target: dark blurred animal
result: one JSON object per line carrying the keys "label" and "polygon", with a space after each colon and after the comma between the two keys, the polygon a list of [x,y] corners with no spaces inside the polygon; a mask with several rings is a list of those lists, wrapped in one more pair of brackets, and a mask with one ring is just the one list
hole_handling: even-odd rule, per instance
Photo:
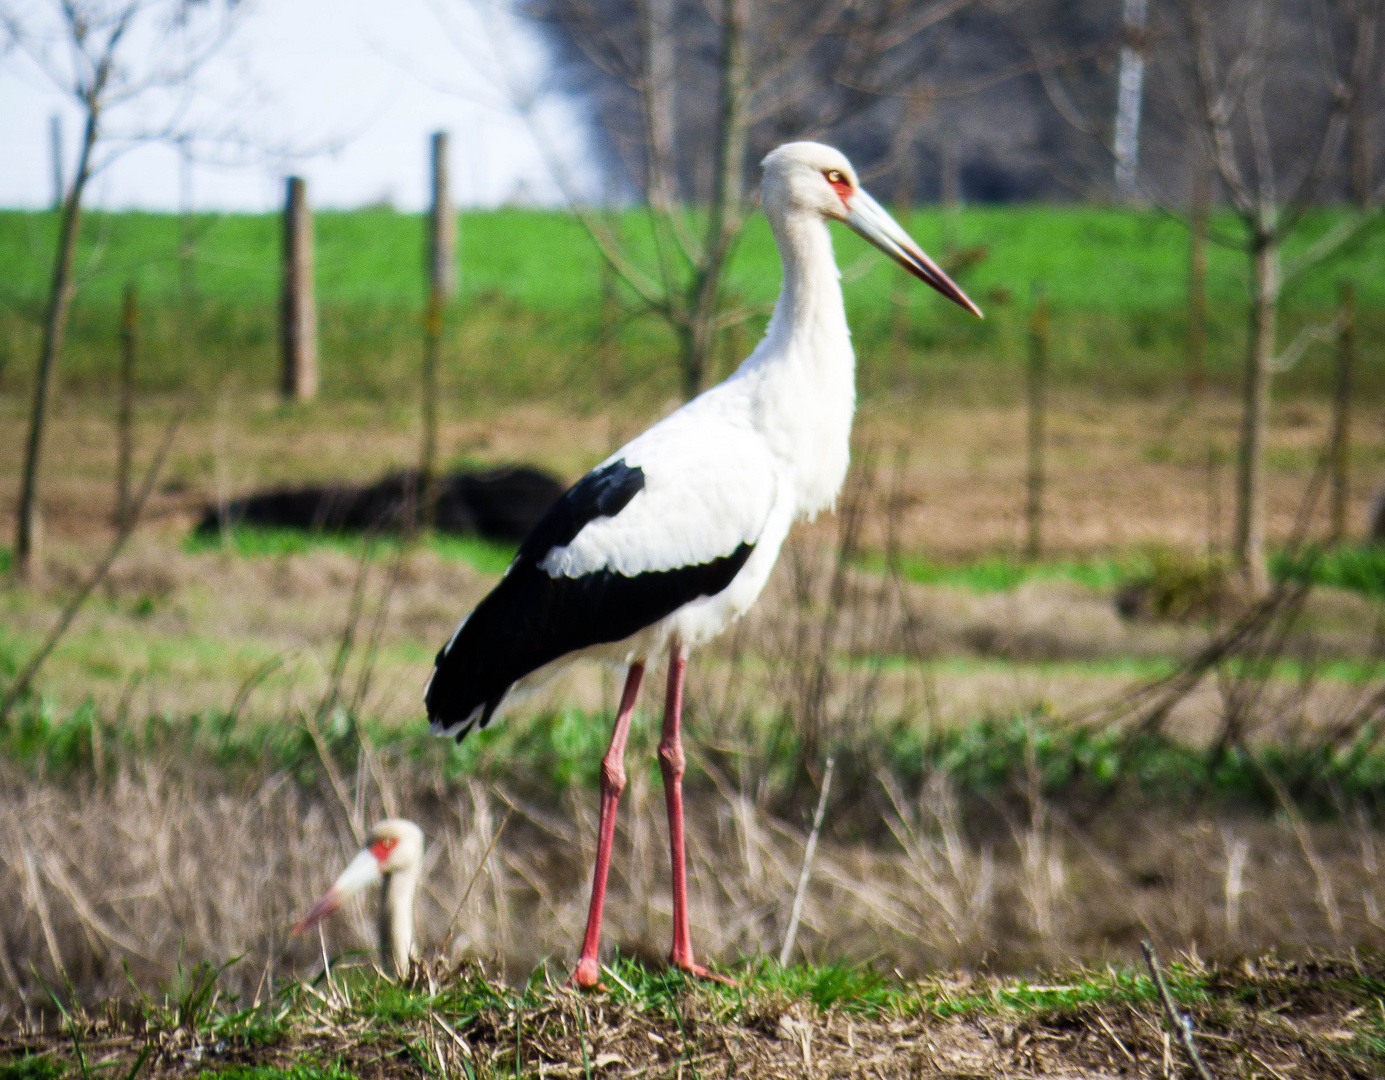
{"label": "dark blurred animal", "polygon": [[[321,531],[389,531],[405,527],[416,517],[420,503],[420,483],[417,471],[389,474],[375,484],[360,486],[345,484],[276,489],[235,499],[224,506],[225,526],[272,526]],[[529,466],[504,466],[481,472],[456,472],[439,477],[435,486],[436,496],[428,519],[441,532],[473,534],[497,541],[519,543],[564,491],[563,484],[547,473]],[[223,506],[208,504],[196,531],[203,534],[218,533],[223,527]]]}

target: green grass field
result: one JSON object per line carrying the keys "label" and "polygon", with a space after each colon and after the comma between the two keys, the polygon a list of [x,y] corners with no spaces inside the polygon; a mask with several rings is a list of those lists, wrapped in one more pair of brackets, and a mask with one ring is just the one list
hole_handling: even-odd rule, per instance
{"label": "green grass field", "polygon": [[[987,311],[985,323],[965,319],[926,289],[909,282],[845,229],[836,232],[866,394],[903,387],[1004,397],[1016,390],[1032,291],[1042,287],[1054,308],[1054,378],[1112,393],[1150,394],[1177,384],[1182,377],[1187,241],[1182,224],[1161,214],[1110,208],[1038,206],[966,209],[955,226],[958,246],[984,249],[985,255],[960,278]],[[561,212],[508,209],[460,216],[462,293],[450,317],[447,376],[460,400],[569,395],[596,379],[604,396],[636,389],[659,400],[677,387],[667,329],[646,314],[623,320],[610,350],[599,348],[602,277],[599,257],[577,220]],[[86,218],[78,262],[81,282],[63,367],[70,385],[106,386],[113,378],[119,298],[126,281],[139,281],[144,297],[142,381],[151,388],[215,386],[228,377],[267,388],[273,386],[279,221],[275,215],[198,215],[191,221],[194,309],[180,313],[182,222],[174,214],[93,213]],[[417,364],[422,286],[422,217],[384,210],[320,212],[316,219],[316,277],[321,316],[324,391],[340,397],[386,397]],[[0,223],[0,387],[26,382],[50,266],[56,221],[52,213],[2,211]],[[1385,281],[1374,270],[1385,256],[1385,230],[1375,229],[1333,263],[1289,287],[1285,297],[1286,334],[1334,304],[1338,279],[1354,281],[1360,298],[1362,343],[1373,348],[1385,337]],[[779,267],[766,223],[756,215],[736,247],[727,282],[727,294],[759,311],[743,332],[726,335],[723,370],[747,350],[779,286]],[[1210,373],[1215,381],[1235,383],[1245,316],[1244,258],[1215,244],[1210,252]],[[1326,386],[1325,350],[1318,349],[1279,380],[1285,393]],[[911,225],[923,244],[945,259],[941,215],[920,210]],[[649,249],[647,222],[639,211],[624,211],[617,220],[635,249]],[[1288,251],[1298,250],[1332,225],[1338,214],[1324,210],[1305,224]],[[908,303],[910,319],[906,345],[894,345],[895,294]],[[1380,393],[1385,381],[1368,369],[1362,372],[1364,393]]]}
{"label": "green grass field", "polygon": [[[1006,592],[1030,581],[1066,581],[1095,590],[1111,590],[1136,582],[1160,582],[1171,576],[1216,573],[1218,568],[1171,550],[1134,551],[1120,558],[1026,560],[1012,555],[996,555],[960,563],[937,563],[920,556],[902,556],[896,569],[905,579],[921,584],[959,587],[978,593]],[[1375,598],[1385,598],[1385,550],[1378,545],[1362,544],[1308,549],[1294,556],[1282,551],[1271,555],[1271,571],[1275,579],[1310,580],[1316,584],[1351,590]],[[262,558],[299,554],[318,548],[332,548],[359,557],[368,547],[363,535],[264,527],[237,527],[224,539],[215,533],[193,533],[184,540],[183,549],[190,553],[221,549],[224,543],[239,556]],[[465,563],[487,574],[502,574],[515,555],[516,546],[472,536],[457,536],[433,532],[425,535],[421,542],[441,557]],[[884,555],[872,554],[861,559],[862,567],[877,572],[887,569]],[[378,555],[394,551],[399,541],[389,538],[372,542]],[[0,574],[6,570],[12,557],[9,548],[0,544]]]}

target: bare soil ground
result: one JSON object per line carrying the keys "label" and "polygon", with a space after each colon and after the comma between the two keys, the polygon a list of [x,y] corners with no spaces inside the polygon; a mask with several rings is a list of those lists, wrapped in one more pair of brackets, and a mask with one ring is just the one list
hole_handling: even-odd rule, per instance
{"label": "bare soil ground", "polygon": [[[1056,555],[1106,552],[1149,542],[1199,549],[1229,540],[1238,406],[1231,400],[1211,395],[1191,405],[1182,399],[1114,402],[1068,396],[1054,401],[1049,417],[1046,550]],[[904,398],[872,401],[862,408],[856,435],[857,457],[872,455],[889,467],[903,451],[907,469],[901,492],[908,507],[899,536],[904,547],[944,561],[1019,549],[1023,542],[1025,413],[1019,407],[932,405]],[[416,461],[419,438],[411,411],[386,405],[329,404],[287,410],[271,400],[227,391],[216,406],[186,420],[151,517],[171,528],[188,524],[193,506],[259,486],[328,478],[365,479]],[[657,417],[619,412],[575,414],[535,404],[446,419],[441,437],[442,457],[483,462],[530,461],[572,480]],[[50,431],[44,503],[47,534],[54,541],[93,542],[107,527],[113,499],[114,437],[109,403],[81,400],[58,405]],[[1275,405],[1268,442],[1270,541],[1289,536],[1318,456],[1326,442],[1329,417],[1326,403],[1297,400]],[[1353,432],[1355,473],[1348,533],[1360,536],[1385,463],[1385,431],[1363,421]],[[25,399],[0,396],[0,512],[12,514],[26,425]],[[147,457],[171,402],[162,399],[148,404],[140,435]]]}
{"label": "bare soil ground", "polygon": [[[260,560],[180,550],[202,504],[258,486],[333,477],[365,479],[411,461],[418,439],[407,411],[356,404],[294,409],[228,392],[213,409],[186,419],[145,527],[49,666],[41,687],[70,705],[90,695],[102,708],[132,715],[225,708],[249,685],[246,715],[282,715],[322,696],[360,570],[354,558],[332,550]],[[1072,712],[1150,674],[1150,667],[1108,662],[1183,657],[1204,639],[1198,627],[1123,623],[1107,596],[1069,585],[1034,582],[1013,593],[981,596],[956,589],[915,587],[907,598],[917,645],[958,662],[936,666],[926,687],[910,686],[908,669],[886,669],[878,674],[884,713],[925,696],[934,721],[950,722],[1051,704]],[[1199,403],[1059,400],[1052,412],[1046,545],[1058,557],[1122,552],[1149,542],[1196,551],[1225,544],[1230,528],[1235,403],[1211,397]],[[882,548],[892,528],[903,551],[942,561],[1017,550],[1021,537],[1023,415],[1016,409],[921,405],[901,400],[867,406],[857,432],[858,460],[874,460],[876,498],[867,506],[863,543]],[[22,645],[36,642],[110,534],[114,435],[104,408],[87,400],[60,407],[51,432],[44,501],[48,578],[38,592],[6,588],[0,595],[5,630]],[[379,646],[359,702],[375,717],[412,718],[434,651],[494,579],[461,564],[416,551],[406,558],[381,616]],[[571,479],[653,418],[623,414],[569,414],[532,404],[479,416],[455,416],[444,425],[444,455],[478,462],[533,461]],[[1326,407],[1296,401],[1276,409],[1270,448],[1270,535],[1290,534],[1327,428]],[[839,522],[832,515],[799,529],[754,625],[779,625],[795,587],[792,566],[835,542]],[[1356,655],[1368,650],[1373,606],[1340,593],[1316,602],[1334,649]],[[22,400],[0,397],[0,528],[10,528],[24,426]],[[1374,429],[1359,424],[1350,529],[1360,535],[1385,442]],[[536,704],[609,705],[609,678],[579,670]],[[150,453],[170,403],[155,402],[140,430],[144,458]],[[387,569],[382,560],[367,585],[367,604],[385,600]],[[875,628],[869,644],[886,653],[901,653],[900,642]],[[1205,708],[1189,701],[1185,727],[1194,732]],[[756,692],[771,711],[778,698]],[[875,600],[864,593],[864,620]]]}

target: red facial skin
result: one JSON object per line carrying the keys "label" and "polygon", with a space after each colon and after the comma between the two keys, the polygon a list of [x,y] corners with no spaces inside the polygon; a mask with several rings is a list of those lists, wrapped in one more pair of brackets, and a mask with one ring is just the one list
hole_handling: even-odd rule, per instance
{"label": "red facial skin", "polygon": [[393,849],[397,844],[397,839],[392,837],[384,837],[372,844],[370,848],[372,854],[380,864],[383,864]]}
{"label": "red facial skin", "polygon": [[849,200],[853,193],[853,189],[849,181],[837,174],[840,178],[836,180],[832,179],[830,174],[824,172],[824,176],[836,192],[845,206],[849,208]]}

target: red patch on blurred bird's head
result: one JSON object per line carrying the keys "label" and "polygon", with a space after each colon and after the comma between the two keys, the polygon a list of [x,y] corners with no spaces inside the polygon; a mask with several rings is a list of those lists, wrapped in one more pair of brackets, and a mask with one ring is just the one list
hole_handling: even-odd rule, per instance
{"label": "red patch on blurred bird's head", "polygon": [[833,169],[825,171],[823,175],[845,205],[849,205],[849,200],[854,191],[850,181],[838,170]]}
{"label": "red patch on blurred bird's head", "polygon": [[370,846],[370,851],[379,863],[383,863],[387,858],[398,842],[397,838],[391,837],[385,837],[378,840]]}

